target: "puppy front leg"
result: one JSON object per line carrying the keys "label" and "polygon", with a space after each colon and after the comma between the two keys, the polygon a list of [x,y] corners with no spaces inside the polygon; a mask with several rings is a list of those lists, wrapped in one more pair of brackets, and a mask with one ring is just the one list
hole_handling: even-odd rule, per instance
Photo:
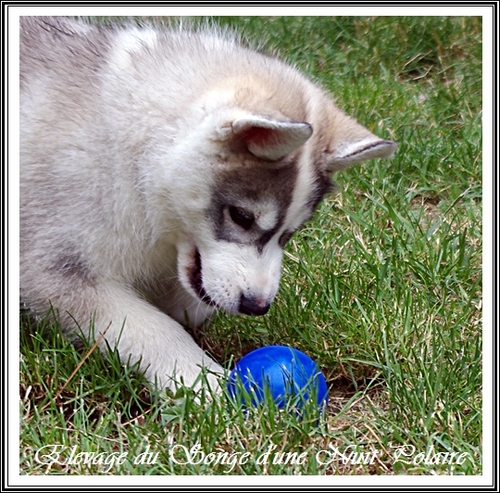
{"label": "puppy front leg", "polygon": [[[219,390],[218,378],[213,374],[223,374],[223,368],[208,357],[181,325],[133,292],[115,284],[95,286],[92,290],[80,291],[77,299],[72,295],[58,300],[58,305],[66,307],[68,312],[84,327],[88,320],[94,319],[94,335],[96,339],[105,331],[104,337],[100,344],[101,349],[116,348],[123,363],[139,364],[140,368],[151,382],[156,382],[160,388],[174,388],[177,381],[191,387],[204,367],[208,369],[207,379],[212,389]],[[74,312],[70,311],[73,305]]]}

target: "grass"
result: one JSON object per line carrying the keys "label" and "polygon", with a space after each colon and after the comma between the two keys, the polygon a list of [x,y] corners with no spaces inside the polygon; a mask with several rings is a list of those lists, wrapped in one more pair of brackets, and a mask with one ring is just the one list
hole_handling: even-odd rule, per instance
{"label": "grass", "polygon": [[[337,175],[340,193],[326,199],[311,222],[288,244],[280,293],[269,314],[260,318],[239,318],[221,314],[197,340],[227,366],[255,347],[278,343],[294,346],[312,356],[322,368],[329,384],[330,399],[327,415],[319,421],[311,413],[301,420],[294,412],[283,413],[269,405],[248,414],[224,395],[218,402],[183,388],[175,394],[153,395],[134,371],[122,365],[114,352],[106,359],[90,346],[76,347],[61,336],[57,327],[42,323],[37,331],[23,325],[21,333],[21,474],[267,474],[271,475],[448,474],[482,474],[482,356],[481,93],[481,19],[472,17],[301,17],[217,18],[220,23],[242,30],[248,38],[261,39],[331,91],[340,105],[375,132],[400,143],[396,156],[391,161],[372,161]],[[70,380],[85,354],[87,358]],[[92,451],[95,456],[76,455]]]}

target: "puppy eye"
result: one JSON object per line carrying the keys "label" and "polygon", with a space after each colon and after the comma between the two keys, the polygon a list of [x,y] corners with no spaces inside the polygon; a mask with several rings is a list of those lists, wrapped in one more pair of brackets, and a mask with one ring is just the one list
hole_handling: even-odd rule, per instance
{"label": "puppy eye", "polygon": [[229,209],[229,213],[231,218],[234,223],[246,230],[248,230],[254,225],[255,219],[253,214],[238,207],[230,206]]}

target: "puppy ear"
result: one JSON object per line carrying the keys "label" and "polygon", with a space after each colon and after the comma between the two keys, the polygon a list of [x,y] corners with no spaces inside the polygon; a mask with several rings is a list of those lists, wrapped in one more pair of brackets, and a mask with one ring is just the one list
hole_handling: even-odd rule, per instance
{"label": "puppy ear", "polygon": [[397,147],[397,143],[389,140],[385,140],[378,137],[347,115],[341,114],[335,124],[336,131],[332,132],[333,136],[333,140],[327,153],[328,167],[328,171],[333,172],[344,169],[354,164],[367,160],[377,158],[386,158],[392,156]]}
{"label": "puppy ear", "polygon": [[384,140],[374,135],[358,141],[344,142],[332,156],[329,165],[329,170],[334,171],[339,170],[363,161],[376,158],[387,158],[393,155],[397,147],[397,143],[392,141]]}
{"label": "puppy ear", "polygon": [[232,128],[233,136],[240,140],[250,153],[262,159],[272,161],[278,160],[303,145],[310,137],[313,131],[311,125],[304,122],[284,121],[269,119],[265,117],[251,115],[239,118],[232,122]]}

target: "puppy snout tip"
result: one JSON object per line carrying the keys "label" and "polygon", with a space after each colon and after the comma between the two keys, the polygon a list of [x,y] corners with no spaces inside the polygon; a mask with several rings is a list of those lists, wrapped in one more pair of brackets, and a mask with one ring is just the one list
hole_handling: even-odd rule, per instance
{"label": "puppy snout tip", "polygon": [[264,298],[256,297],[246,296],[242,294],[240,298],[239,311],[241,314],[254,316],[258,316],[263,315],[267,313],[270,307],[270,302]]}

